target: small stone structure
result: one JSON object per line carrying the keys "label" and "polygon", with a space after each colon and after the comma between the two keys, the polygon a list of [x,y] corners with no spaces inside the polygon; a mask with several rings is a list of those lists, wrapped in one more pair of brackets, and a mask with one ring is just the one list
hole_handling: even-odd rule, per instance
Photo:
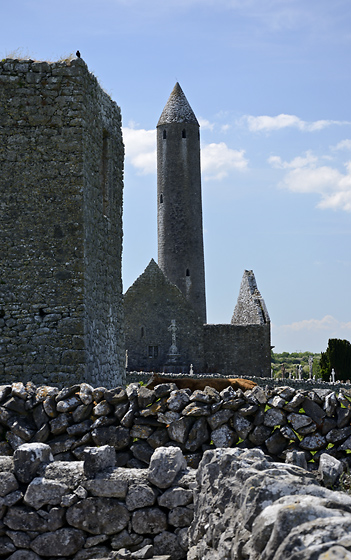
{"label": "small stone structure", "polygon": [[116,386],[124,381],[124,342],[121,271],[122,231],[123,148],[120,109],[101,88],[81,58],[54,63],[7,59],[0,61],[0,248],[0,381],[5,382],[18,380],[63,386],[86,380],[96,385]]}

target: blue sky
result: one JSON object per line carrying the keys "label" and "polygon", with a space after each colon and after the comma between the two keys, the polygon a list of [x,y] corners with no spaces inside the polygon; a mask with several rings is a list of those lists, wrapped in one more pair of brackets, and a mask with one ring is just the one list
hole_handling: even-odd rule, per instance
{"label": "blue sky", "polygon": [[151,258],[157,259],[155,126],[175,82],[179,82],[201,125],[203,208],[208,323],[230,323],[244,269],[253,269],[272,321],[272,343],[277,351],[324,351],[330,337],[351,339],[351,299],[349,294],[351,271],[351,113],[350,109],[351,89],[350,58],[351,36],[351,4],[349,0],[189,0],[64,0],[57,2],[39,0],[14,0],[3,4],[1,13],[0,57],[5,58],[21,48],[21,54],[34,58],[54,61],[79,49],[83,58],[104,88],[121,107],[126,149],[124,205],[124,241],[123,274],[125,290],[142,273]]}

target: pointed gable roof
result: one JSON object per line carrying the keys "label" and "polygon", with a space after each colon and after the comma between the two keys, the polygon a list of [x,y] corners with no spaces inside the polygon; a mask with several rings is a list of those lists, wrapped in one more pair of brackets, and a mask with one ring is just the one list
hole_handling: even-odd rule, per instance
{"label": "pointed gable roof", "polygon": [[177,82],[174,87],[164,108],[158,122],[157,126],[173,123],[191,123],[199,125],[195,115],[185,95],[178,82]]}
{"label": "pointed gable roof", "polygon": [[259,324],[263,325],[264,324],[270,323],[269,315],[263,298],[259,292],[254,274],[252,270],[245,270],[244,273],[241,284],[238,298],[231,322],[233,324],[240,325]]}

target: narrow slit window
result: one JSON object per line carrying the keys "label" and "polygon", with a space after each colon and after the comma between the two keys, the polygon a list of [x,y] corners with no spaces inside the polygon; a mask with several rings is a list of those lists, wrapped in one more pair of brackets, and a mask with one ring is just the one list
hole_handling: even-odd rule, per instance
{"label": "narrow slit window", "polygon": [[162,205],[163,201],[163,194],[160,194],[160,202]]}
{"label": "narrow slit window", "polygon": [[142,339],[144,336],[144,327],[142,326],[140,330],[140,335]]}
{"label": "narrow slit window", "polygon": [[166,139],[167,137],[167,131],[165,130],[163,130],[163,139]]}
{"label": "narrow slit window", "polygon": [[182,131],[182,138],[186,138],[186,131],[184,128]]}
{"label": "narrow slit window", "polygon": [[189,277],[190,275],[190,271],[187,267],[186,272],[186,276]]}
{"label": "narrow slit window", "polygon": [[148,349],[148,357],[151,358],[157,358],[158,356],[158,346],[149,346]]}
{"label": "narrow slit window", "polygon": [[110,180],[109,173],[109,135],[107,131],[103,130],[102,148],[101,169],[102,196],[102,211],[104,216],[109,217],[109,180]]}

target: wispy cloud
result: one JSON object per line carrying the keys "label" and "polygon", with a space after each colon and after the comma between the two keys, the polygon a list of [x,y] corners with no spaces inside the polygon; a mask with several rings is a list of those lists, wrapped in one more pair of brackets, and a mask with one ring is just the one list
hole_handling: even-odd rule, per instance
{"label": "wispy cloud", "polygon": [[322,209],[342,210],[351,212],[351,161],[345,162],[345,173],[341,172],[337,169],[329,166],[323,165],[318,166],[318,158],[309,151],[302,157],[297,157],[289,162],[283,160],[278,156],[271,156],[268,160],[272,167],[289,170],[279,185],[281,187],[297,193],[312,193],[319,194],[321,198],[317,206]]}
{"label": "wispy cloud", "polygon": [[[130,123],[128,127],[123,127],[123,137],[125,145],[126,160],[136,169],[139,174],[143,175],[156,173],[156,131],[152,130],[138,129],[134,123]],[[203,174],[205,180],[220,180],[227,176],[233,170],[244,171],[248,165],[244,150],[235,150],[229,147],[223,142],[220,143],[212,143],[204,146],[201,151],[201,166]],[[209,121],[203,121],[207,127],[211,128]]]}
{"label": "wispy cloud", "polygon": [[201,128],[204,129],[208,129],[212,131],[214,129],[215,123],[212,123],[206,119],[199,117],[201,118],[198,118],[199,123]]}
{"label": "wispy cloud", "polygon": [[344,150],[351,150],[351,139],[345,139],[341,141],[336,145],[335,146],[331,146],[331,150],[335,151]]}
{"label": "wispy cloud", "polygon": [[239,122],[244,125],[248,126],[249,130],[255,132],[262,132],[260,131],[270,132],[288,128],[295,128],[302,131],[311,132],[318,131],[333,125],[350,125],[351,122],[347,121],[327,120],[321,120],[309,122],[301,119],[295,115],[281,114],[273,117],[268,115],[256,116],[246,115],[241,118]]}
{"label": "wispy cloud", "polygon": [[302,331],[328,331],[332,334],[341,330],[346,330],[351,332],[351,322],[344,322],[337,319],[330,315],[326,315],[321,319],[308,319],[292,323],[288,325],[283,325],[278,328],[291,332]]}
{"label": "wispy cloud", "polygon": [[245,157],[245,150],[235,150],[230,148],[223,142],[219,143],[212,143],[203,147],[201,151],[201,166],[205,181],[206,180],[220,180],[228,176],[229,172],[233,170],[237,170],[242,171],[246,169],[248,165],[248,161]]}

